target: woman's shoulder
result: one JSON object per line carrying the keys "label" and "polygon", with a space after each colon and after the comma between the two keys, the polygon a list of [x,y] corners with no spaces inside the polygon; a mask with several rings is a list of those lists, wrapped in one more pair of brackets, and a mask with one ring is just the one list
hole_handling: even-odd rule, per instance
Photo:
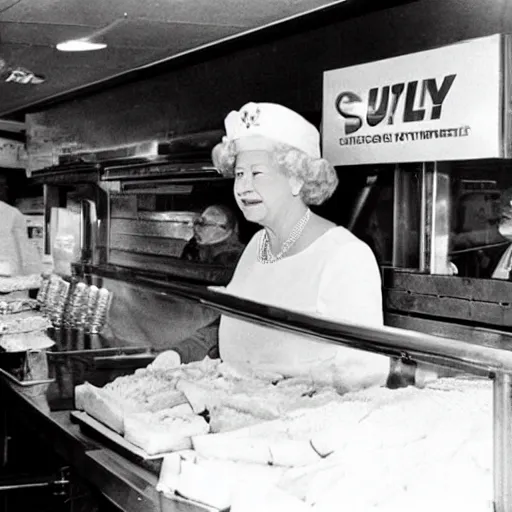
{"label": "woman's shoulder", "polygon": [[366,243],[360,239],[345,227],[337,225],[327,230],[323,235],[319,237],[318,241],[332,248],[333,250],[340,249],[348,245],[358,247],[368,247]]}
{"label": "woman's shoulder", "polygon": [[346,268],[358,268],[377,267],[377,262],[374,254],[369,245],[343,226],[336,226],[328,231],[317,241],[315,254],[322,256],[317,259],[323,262],[325,268],[335,267]]}

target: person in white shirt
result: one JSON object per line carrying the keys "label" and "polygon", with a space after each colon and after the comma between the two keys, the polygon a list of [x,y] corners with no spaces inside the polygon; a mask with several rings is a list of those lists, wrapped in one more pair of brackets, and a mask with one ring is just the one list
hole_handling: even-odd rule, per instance
{"label": "person in white shirt", "polygon": [[41,273],[42,269],[42,262],[36,248],[31,242],[28,236],[27,223],[26,217],[16,208],[5,202],[0,200],[0,217],[2,221],[0,225],[0,276],[11,277]]}
{"label": "person in white shirt", "polygon": [[[382,326],[383,320],[380,272],[374,255],[369,247],[346,229],[312,213],[308,205],[319,205],[330,197],[339,183],[335,170],[320,154],[320,135],[317,129],[300,115],[283,106],[271,103],[248,103],[238,111],[231,112],[225,119],[226,136],[212,151],[213,163],[223,174],[234,177],[234,193],[236,201],[246,219],[262,226],[247,245],[238,263],[232,279],[225,291],[230,294],[262,303],[343,322],[365,326]],[[339,388],[350,389],[385,384],[389,373],[389,358],[372,353],[334,345],[302,335],[270,328],[223,315],[218,332],[218,345],[221,359],[228,362],[248,364],[278,371],[288,376],[308,376],[330,381]],[[174,348],[184,363],[191,357],[183,357],[185,351],[178,346]]]}

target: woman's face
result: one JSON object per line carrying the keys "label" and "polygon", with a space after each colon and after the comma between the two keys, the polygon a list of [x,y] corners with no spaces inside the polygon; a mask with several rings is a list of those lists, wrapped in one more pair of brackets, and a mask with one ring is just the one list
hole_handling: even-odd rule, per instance
{"label": "woman's face", "polygon": [[264,150],[249,150],[240,152],[236,157],[234,191],[236,202],[247,220],[263,225],[271,224],[281,209],[293,198],[291,181],[275,164],[270,153]]}

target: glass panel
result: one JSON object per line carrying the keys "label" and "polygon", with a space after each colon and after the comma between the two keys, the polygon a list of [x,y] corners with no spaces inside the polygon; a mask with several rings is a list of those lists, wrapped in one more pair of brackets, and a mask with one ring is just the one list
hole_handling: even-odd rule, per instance
{"label": "glass panel", "polygon": [[354,234],[367,243],[373,251],[380,265],[391,265],[393,249],[393,187],[394,165],[385,165],[375,166],[347,166],[338,169],[340,184],[332,198],[324,205],[313,210],[319,214],[340,225],[347,227],[352,230]]}
{"label": "glass panel", "polygon": [[[260,226],[246,221],[237,206],[233,194],[231,179],[214,180],[171,185],[157,193],[109,193],[108,241],[107,250],[109,264],[216,282],[228,280],[244,247]],[[358,166],[360,167],[338,169],[340,184],[332,197],[323,205],[311,207],[313,211],[339,225],[347,226],[373,249],[380,264],[390,265],[392,261],[393,219],[393,180],[394,166]],[[216,275],[216,269],[220,269],[224,273]]]}
{"label": "glass panel", "polygon": [[510,279],[510,272],[512,253],[510,242],[512,238],[512,163],[504,160],[496,161],[483,160],[472,162],[455,162],[450,164],[451,187],[453,200],[452,221],[452,230],[450,242],[450,257],[457,270],[459,276],[482,278]]}
{"label": "glass panel", "polygon": [[110,207],[108,253],[108,263],[128,267],[182,275],[182,265],[189,266],[196,277],[201,278],[201,267],[208,267],[210,272],[214,266],[222,271],[233,270],[246,243],[258,228],[245,220],[234,200],[231,180],[211,181],[178,184],[167,187],[165,193],[147,193],[139,194],[121,193],[111,194],[109,198]]}
{"label": "glass panel", "polygon": [[71,265],[89,257],[91,252],[95,235],[96,215],[95,202],[97,198],[95,186],[89,184],[72,186],[45,186],[45,223],[46,229],[45,254],[51,254],[53,263],[54,272],[60,275],[71,275]]}

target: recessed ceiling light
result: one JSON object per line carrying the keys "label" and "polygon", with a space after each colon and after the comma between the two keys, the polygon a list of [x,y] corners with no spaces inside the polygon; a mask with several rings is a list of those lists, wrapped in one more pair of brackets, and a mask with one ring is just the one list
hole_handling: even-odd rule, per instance
{"label": "recessed ceiling light", "polygon": [[57,50],[67,52],[79,52],[100,50],[106,48],[108,44],[95,42],[85,39],[78,39],[76,40],[71,40],[65,41],[56,45]]}
{"label": "recessed ceiling light", "polygon": [[104,34],[112,30],[116,25],[124,23],[127,19],[127,13],[124,13],[122,17],[115,20],[103,27],[82,38],[69,40],[59,43],[56,46],[57,50],[67,52],[82,52],[99,50],[107,48],[107,44],[103,42],[104,40]]}

